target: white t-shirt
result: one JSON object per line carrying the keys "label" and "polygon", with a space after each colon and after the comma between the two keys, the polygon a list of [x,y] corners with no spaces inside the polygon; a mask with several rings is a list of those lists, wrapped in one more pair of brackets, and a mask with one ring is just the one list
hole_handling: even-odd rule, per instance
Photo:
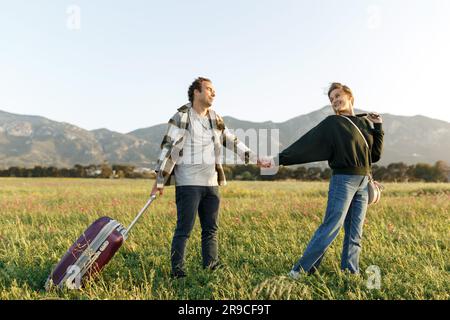
{"label": "white t-shirt", "polygon": [[196,111],[191,108],[189,112],[190,120],[189,133],[183,145],[183,155],[178,161],[174,169],[175,178],[176,182],[176,186],[186,186],[190,185],[199,186],[218,186],[217,173],[215,169],[214,143],[213,138],[213,134],[208,116],[201,117]]}

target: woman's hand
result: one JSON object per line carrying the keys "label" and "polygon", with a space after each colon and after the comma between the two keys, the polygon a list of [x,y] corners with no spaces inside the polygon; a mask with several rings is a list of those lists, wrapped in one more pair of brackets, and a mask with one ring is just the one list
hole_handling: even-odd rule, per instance
{"label": "woman's hand", "polygon": [[368,119],[369,120],[374,123],[382,123],[382,118],[379,114],[375,113],[368,113],[367,117]]}

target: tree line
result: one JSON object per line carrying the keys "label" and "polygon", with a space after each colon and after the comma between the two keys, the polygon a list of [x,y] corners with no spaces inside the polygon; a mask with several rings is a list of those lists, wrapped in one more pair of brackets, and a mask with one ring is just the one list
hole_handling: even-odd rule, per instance
{"label": "tree line", "polygon": [[0,170],[0,177],[54,177],[77,178],[134,178],[132,179],[141,178],[154,178],[155,176],[154,171],[129,165],[113,165],[111,166],[107,164],[82,166],[78,164],[71,168],[59,168],[51,166],[50,167],[40,166],[36,166],[32,168],[27,168],[14,166],[4,170]]}
{"label": "tree line", "polygon": [[[450,167],[445,161],[438,161],[433,165],[424,163],[420,163],[413,165],[408,165],[402,162],[390,164],[387,166],[372,165],[372,174],[375,180],[387,182],[449,182],[450,174]],[[264,181],[293,179],[307,181],[326,181],[330,179],[332,172],[330,168],[310,167],[299,166],[294,168],[286,167],[279,167],[278,172],[274,175],[260,175],[260,169],[255,166],[236,165],[238,166],[227,166],[224,168],[227,179],[234,180],[262,180]]]}
{"label": "tree line", "polygon": [[[139,168],[129,165],[111,165],[107,164],[82,166],[78,164],[71,168],[62,168],[39,166],[28,168],[14,166],[0,171],[0,177],[55,177],[78,178],[129,178],[133,179],[150,178],[155,178],[155,171],[145,168]],[[388,166],[373,165],[372,172],[374,179],[387,182],[449,182],[450,168],[446,162],[442,161],[438,161],[433,165],[423,163],[419,163],[414,165],[408,165],[402,162],[389,164]],[[332,173],[330,168],[312,167],[296,166],[298,167],[279,167],[276,175],[261,175],[260,169],[254,165],[236,165],[232,166],[224,166],[225,174],[228,180],[264,181],[283,180],[291,179],[307,181],[328,181]]]}

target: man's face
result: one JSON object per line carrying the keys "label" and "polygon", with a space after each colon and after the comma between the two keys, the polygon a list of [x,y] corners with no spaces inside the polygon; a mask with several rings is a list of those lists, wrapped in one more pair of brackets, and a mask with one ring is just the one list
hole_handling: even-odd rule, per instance
{"label": "man's face", "polygon": [[202,89],[200,93],[197,89],[194,93],[195,95],[195,100],[196,100],[205,105],[209,107],[211,107],[212,106],[215,95],[215,89],[211,82],[206,81],[202,81]]}
{"label": "man's face", "polygon": [[333,109],[336,114],[342,114],[340,113],[351,111],[352,106],[351,105],[351,101],[349,96],[340,88],[336,89],[334,89],[330,94],[330,101]]}

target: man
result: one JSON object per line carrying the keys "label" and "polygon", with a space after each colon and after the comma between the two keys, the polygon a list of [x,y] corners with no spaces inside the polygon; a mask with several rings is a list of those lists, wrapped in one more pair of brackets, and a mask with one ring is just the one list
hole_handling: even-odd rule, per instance
{"label": "man", "polygon": [[226,127],[222,118],[211,109],[215,95],[215,90],[211,81],[206,78],[199,77],[191,85],[188,91],[189,103],[179,108],[177,113],[169,120],[168,129],[161,145],[162,150],[156,166],[157,177],[151,193],[163,195],[164,184],[170,184],[171,176],[175,175],[177,215],[177,223],[172,242],[171,251],[172,278],[181,278],[186,276],[184,268],[185,250],[187,241],[194,226],[197,210],[199,215],[202,231],[201,241],[202,249],[203,267],[214,270],[221,266],[218,256],[217,234],[218,230],[218,219],[220,199],[218,187],[226,184],[225,175],[221,164],[222,154],[221,149],[222,145],[234,151],[246,164],[250,162],[256,163],[260,166],[270,166],[268,162],[258,160],[255,154],[234,136]]}

